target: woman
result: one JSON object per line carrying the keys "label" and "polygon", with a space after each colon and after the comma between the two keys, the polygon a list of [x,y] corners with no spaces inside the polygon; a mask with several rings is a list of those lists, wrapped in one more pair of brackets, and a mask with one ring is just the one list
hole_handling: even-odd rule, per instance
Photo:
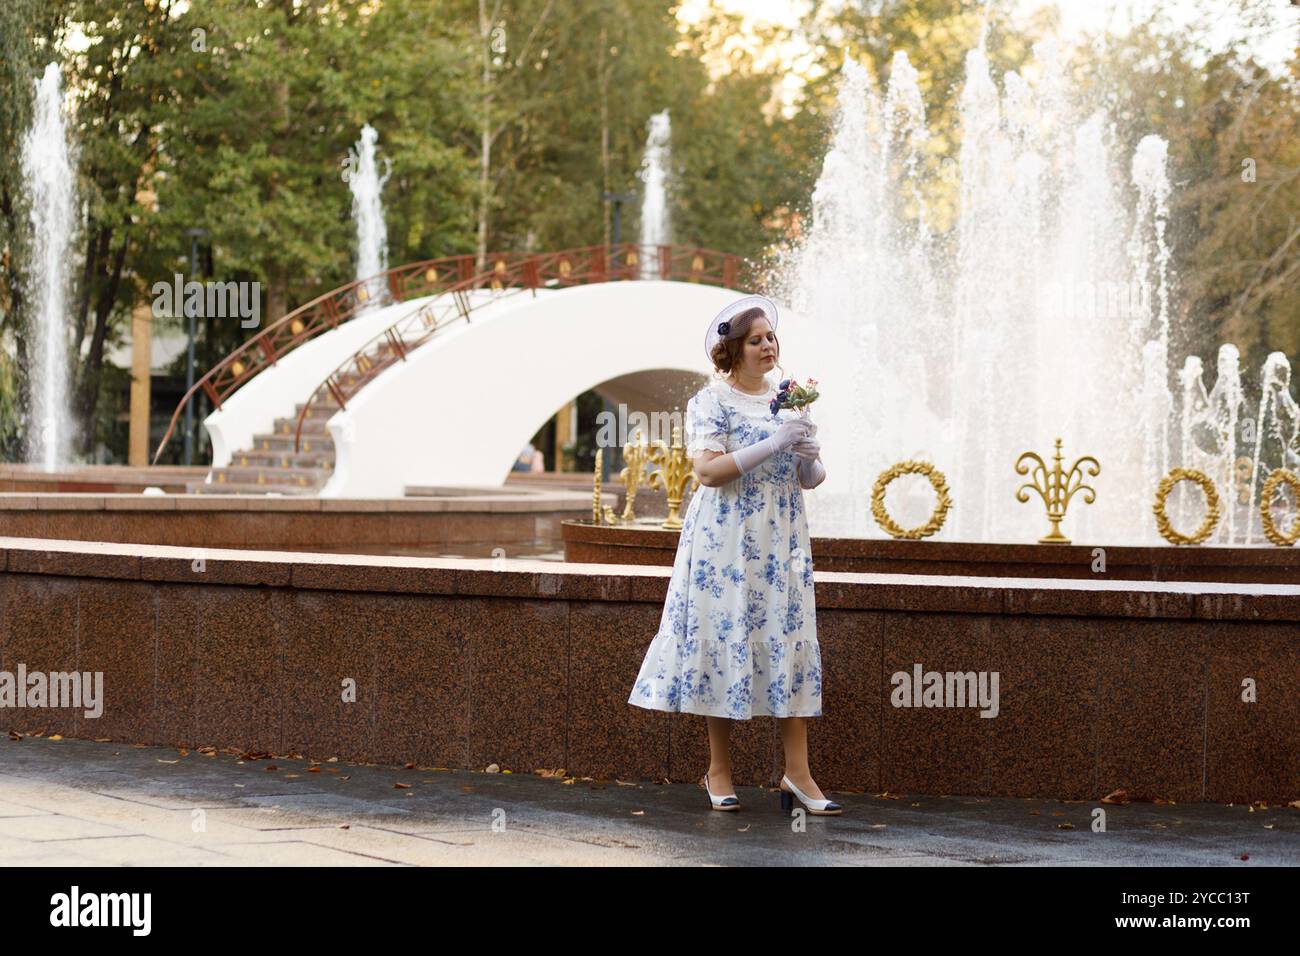
{"label": "woman", "polygon": [[777,384],[767,376],[779,360],[776,305],[763,296],[748,296],[727,307],[710,323],[705,345],[717,376],[688,402],[686,417],[687,452],[701,484],[687,507],[659,631],[649,646],[628,703],[644,708],[706,715],[712,759],[702,781],[714,810],[737,810],[740,805],[732,787],[729,742],[731,721],[761,715],[779,718],[786,768],[781,782],[782,808],[789,811],[796,796],[811,814],[839,814],[840,806],[826,799],[813,780],[808,766],[806,717],[821,716],[821,663],[816,631],[811,553],[802,493],[826,477],[812,421],[794,410],[773,410]]}

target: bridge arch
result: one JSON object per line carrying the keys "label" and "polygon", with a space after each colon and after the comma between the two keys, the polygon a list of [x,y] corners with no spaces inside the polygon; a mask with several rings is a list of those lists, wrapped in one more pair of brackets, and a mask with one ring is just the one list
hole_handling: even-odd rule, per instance
{"label": "bridge arch", "polygon": [[[476,314],[473,323],[447,330],[380,374],[327,423],[335,446],[334,473],[320,492],[323,497],[399,497],[409,485],[501,485],[518,454],[543,422],[577,394],[613,380],[652,370],[672,370],[683,374],[669,385],[670,401],[684,411],[686,400],[712,371],[702,349],[707,320],[742,292],[690,282],[643,280],[592,284],[513,297]],[[784,353],[789,348],[783,311],[781,333]]]}

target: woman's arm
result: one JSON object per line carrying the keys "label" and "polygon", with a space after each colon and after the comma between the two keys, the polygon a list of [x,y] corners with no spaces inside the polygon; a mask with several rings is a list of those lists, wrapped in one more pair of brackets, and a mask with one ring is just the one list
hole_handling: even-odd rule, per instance
{"label": "woman's arm", "polygon": [[736,479],[742,474],[731,453],[725,453],[714,451],[702,451],[693,458],[694,471],[702,485],[712,487],[720,486]]}
{"label": "woman's arm", "polygon": [[798,473],[801,487],[807,490],[814,488],[820,484],[827,475],[819,456],[812,459],[799,459]]}
{"label": "woman's arm", "polygon": [[692,462],[701,484],[708,486],[720,486],[755,468],[774,454],[788,449],[797,442],[806,437],[808,432],[807,423],[801,419],[791,419],[781,423],[773,434],[752,444],[729,453],[707,450],[697,453]]}

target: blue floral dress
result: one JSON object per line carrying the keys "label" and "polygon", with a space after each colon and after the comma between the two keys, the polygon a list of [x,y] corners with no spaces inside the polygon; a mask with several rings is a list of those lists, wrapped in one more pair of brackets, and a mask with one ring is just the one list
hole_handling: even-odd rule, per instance
{"label": "blue floral dress", "polygon": [[[756,716],[821,716],[821,662],[816,630],[812,561],[806,515],[793,452],[778,452],[749,472],[721,486],[696,488],[687,507],[659,629],[648,648],[628,703],[645,708],[740,719]],[[762,395],[747,395],[717,377],[690,399],[686,412],[687,454],[692,457],[703,450],[731,452],[772,435],[781,422],[798,414],[794,410],[769,411],[775,383]]]}

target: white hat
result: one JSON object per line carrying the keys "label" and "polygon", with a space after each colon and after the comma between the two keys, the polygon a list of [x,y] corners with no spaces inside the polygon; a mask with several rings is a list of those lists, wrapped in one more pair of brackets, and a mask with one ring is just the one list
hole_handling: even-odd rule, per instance
{"label": "white hat", "polygon": [[778,322],[778,312],[775,303],[767,297],[760,295],[749,295],[733,302],[721,310],[711,321],[707,330],[705,342],[706,355],[712,362],[712,354],[714,346],[730,334],[730,320],[748,310],[757,307],[762,309],[772,329],[776,329]]}

